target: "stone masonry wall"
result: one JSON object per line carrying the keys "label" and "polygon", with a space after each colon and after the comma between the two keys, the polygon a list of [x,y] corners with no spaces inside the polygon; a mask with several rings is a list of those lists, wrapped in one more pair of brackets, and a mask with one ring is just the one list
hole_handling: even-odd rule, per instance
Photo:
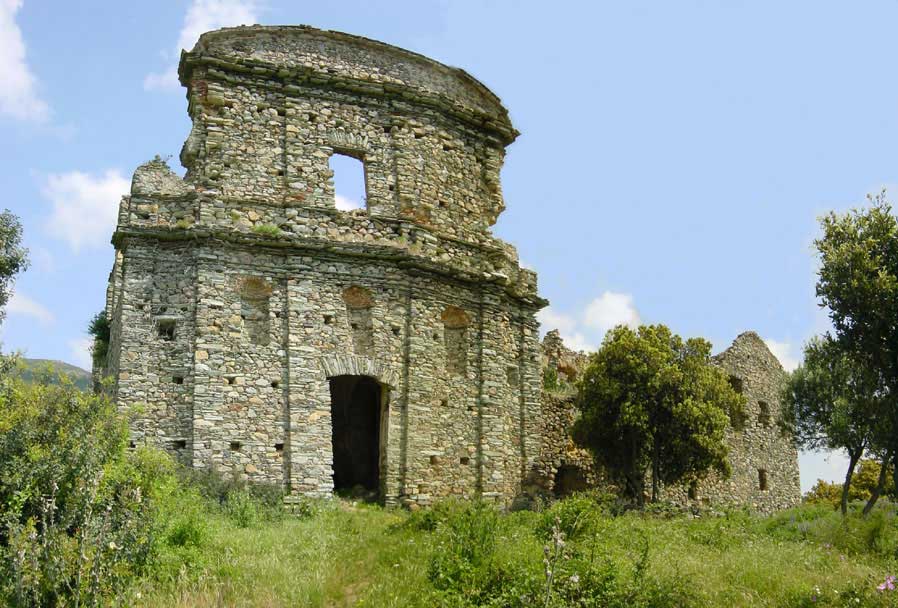
{"label": "stone masonry wall", "polygon": [[[505,148],[517,134],[499,100],[468,74],[406,51],[357,37],[306,27],[253,27],[208,32],[182,60],[178,73],[187,89],[192,128],[180,156],[188,174],[182,180],[158,157],[136,169],[130,195],[122,199],[114,242],[117,251],[106,299],[113,332],[107,368],[119,406],[136,408],[131,441],[164,447],[190,465],[286,486],[304,496],[330,496],[335,489],[331,383],[344,376],[365,376],[378,382],[377,403],[351,406],[377,408],[378,494],[385,503],[426,504],[445,496],[485,497],[506,503],[521,491],[522,481],[540,453],[540,350],[535,312],[546,303],[536,295],[536,274],[519,266],[516,250],[488,232],[504,205],[498,180]],[[350,212],[337,211],[329,159],[335,153],[357,157],[365,165],[366,208]]]}
{"label": "stone masonry wall", "polygon": [[[746,332],[737,337],[729,348],[714,357],[714,362],[728,373],[734,386],[746,396],[747,402],[743,418],[733,422],[726,432],[732,475],[727,480],[713,474],[695,486],[675,486],[661,489],[663,498],[679,504],[746,506],[761,512],[770,512],[792,506],[800,500],[800,489],[797,449],[791,437],[783,434],[778,425],[782,404],[780,393],[787,374],[756,332]],[[570,383],[587,362],[585,356],[565,348],[556,332],[549,332],[543,342],[544,365],[557,370],[561,383],[552,391],[547,391],[543,399],[543,449],[534,469],[534,479],[538,488],[562,495],[565,488],[556,487],[559,481],[569,484],[579,478],[588,486],[602,483],[601,471],[595,470],[590,454],[572,442],[569,432],[577,413]],[[567,475],[559,478],[559,471]]]}

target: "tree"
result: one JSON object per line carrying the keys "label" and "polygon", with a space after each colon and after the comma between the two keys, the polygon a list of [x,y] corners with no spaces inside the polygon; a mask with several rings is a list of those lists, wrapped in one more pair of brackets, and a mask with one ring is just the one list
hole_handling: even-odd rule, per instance
{"label": "tree", "polygon": [[823,234],[815,243],[821,262],[816,292],[823,305],[828,307],[837,342],[853,359],[868,367],[876,377],[883,405],[870,420],[873,431],[870,449],[881,458],[882,464],[893,471],[893,481],[898,486],[898,469],[895,465],[898,458],[898,222],[883,192],[875,196],[868,196],[871,206],[866,209],[855,209],[843,215],[831,213],[821,219]]}
{"label": "tree", "polygon": [[5,307],[10,297],[12,281],[17,274],[28,267],[27,250],[21,246],[22,230],[21,224],[16,216],[7,210],[0,213],[0,323],[3,319]]}
{"label": "tree", "polygon": [[804,362],[791,374],[784,391],[783,421],[792,432],[799,447],[812,450],[845,450],[850,458],[845,480],[841,487],[841,512],[846,515],[854,470],[861,458],[871,449],[876,432],[873,422],[883,405],[878,390],[878,375],[869,366],[853,357],[829,334],[810,340],[804,350]]}
{"label": "tree", "polygon": [[730,385],[724,372],[711,363],[711,345],[705,339],[693,338],[686,341],[663,325],[650,325],[633,330],[623,326],[616,327],[607,334],[600,350],[592,355],[578,385],[577,402],[581,415],[575,423],[573,433],[576,441],[590,450],[599,464],[624,487],[626,493],[642,506],[646,476],[651,474],[653,503],[658,499],[659,486],[702,477],[713,469],[728,477],[730,471],[725,440],[728,417],[741,415],[745,400]]}

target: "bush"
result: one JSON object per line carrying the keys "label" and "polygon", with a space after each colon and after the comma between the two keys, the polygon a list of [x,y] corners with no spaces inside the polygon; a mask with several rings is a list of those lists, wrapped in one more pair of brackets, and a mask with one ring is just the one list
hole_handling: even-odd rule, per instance
{"label": "bush", "polygon": [[603,514],[603,506],[597,501],[597,494],[586,492],[577,494],[554,503],[547,509],[540,514],[541,518],[535,529],[536,537],[546,540],[551,539],[553,532],[553,527],[557,526],[567,539],[571,540],[594,533],[596,529],[597,523]]}
{"label": "bush", "polygon": [[26,384],[19,379],[7,377],[0,381],[0,505],[0,600],[11,606],[54,606],[72,603],[99,604],[118,597],[132,579],[144,571],[151,558],[155,542],[157,505],[175,486],[172,464],[165,455],[143,449],[130,455],[125,448],[125,423],[106,399],[79,391],[68,380],[59,385]]}
{"label": "bush", "polygon": [[259,225],[255,225],[252,229],[253,233],[257,234],[257,235],[275,238],[280,236],[282,231],[278,226],[271,224],[261,224]]}
{"label": "bush", "polygon": [[480,501],[463,504],[447,513],[446,517],[437,523],[438,549],[431,559],[428,568],[428,578],[436,589],[471,598],[476,598],[482,595],[488,588],[493,575],[491,568],[496,545],[496,534],[499,523],[499,513],[493,505]]}

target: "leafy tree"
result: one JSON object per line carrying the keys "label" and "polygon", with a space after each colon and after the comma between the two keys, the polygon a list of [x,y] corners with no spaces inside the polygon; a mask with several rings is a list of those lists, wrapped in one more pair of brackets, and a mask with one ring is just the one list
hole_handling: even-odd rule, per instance
{"label": "leafy tree", "polygon": [[28,267],[27,250],[21,246],[22,230],[21,223],[15,215],[7,210],[0,213],[0,323],[4,317],[4,309],[9,299],[11,291],[11,284],[15,275]]}
{"label": "leafy tree", "polygon": [[878,390],[878,376],[870,367],[847,353],[841,344],[828,335],[811,340],[805,347],[803,364],[791,374],[784,393],[783,420],[794,435],[799,446],[812,450],[845,450],[850,458],[844,482],[841,487],[841,512],[846,516],[853,475],[857,464],[867,451],[871,449],[875,431],[872,421],[883,406]]}
{"label": "leafy tree", "polygon": [[821,219],[823,234],[815,243],[821,262],[816,292],[823,305],[829,308],[836,339],[842,349],[855,360],[866,366],[877,378],[877,390],[884,404],[870,420],[873,431],[870,448],[893,472],[893,482],[898,483],[898,469],[894,466],[898,457],[898,222],[883,192],[875,196],[868,196],[871,206],[865,209],[856,209],[842,215],[831,213]]}
{"label": "leafy tree", "polygon": [[741,415],[745,399],[731,387],[725,373],[710,361],[711,344],[704,339],[694,338],[685,341],[662,324],[631,329],[620,325],[608,333],[599,351],[592,355],[578,385],[577,401],[581,414],[573,429],[575,439],[590,450],[596,459],[615,479],[623,484],[626,493],[641,505],[644,501],[644,485],[647,474],[652,476],[652,501],[657,501],[660,484],[673,484],[684,480],[701,478],[712,469],[729,476],[725,435],[729,416]]}

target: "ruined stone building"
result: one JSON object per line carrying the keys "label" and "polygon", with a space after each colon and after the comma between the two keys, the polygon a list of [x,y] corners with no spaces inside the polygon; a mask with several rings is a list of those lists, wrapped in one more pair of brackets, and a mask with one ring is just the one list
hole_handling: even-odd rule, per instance
{"label": "ruined stone building", "polygon": [[[746,397],[746,405],[741,418],[732,420],[726,434],[732,474],[726,480],[715,474],[700,482],[680,487],[664,488],[662,494],[665,499],[681,504],[748,506],[758,511],[769,512],[795,505],[801,499],[797,448],[791,436],[783,433],[778,423],[782,405],[781,392],[787,374],[756,332],[745,332],[738,336],[730,347],[712,358],[728,374],[731,385]],[[541,451],[534,465],[533,482],[541,489],[560,496],[603,483],[601,472],[597,471],[588,452],[574,444],[569,435],[570,428],[577,415],[570,387],[586,362],[584,355],[567,350],[556,332],[549,332],[543,342],[543,364],[559,378],[556,389],[547,391],[543,403],[541,435],[543,439]]]}
{"label": "ruined stone building", "polygon": [[[107,313],[112,322],[108,374],[119,406],[142,405],[131,429],[133,443],[163,446],[189,465],[238,472],[252,480],[282,483],[301,495],[320,496],[361,486],[377,493],[387,503],[424,503],[445,495],[482,496],[505,500],[515,495],[538,450],[541,377],[536,312],[546,303],[536,295],[536,273],[520,267],[515,249],[489,232],[504,207],[499,178],[505,148],[517,135],[499,98],[467,73],[402,49],[356,36],[310,28],[252,26],[209,32],[181,57],[178,76],[186,88],[192,128],[179,158],[187,171],[183,180],[157,159],[136,169],[130,195],[123,198],[114,237],[116,256],[108,288]],[[330,157],[343,154],[364,163],[366,208],[347,212],[336,209]]]}
{"label": "ruined stone building", "polygon": [[[449,495],[492,498],[506,503],[542,478],[551,492],[561,469],[567,487],[575,487],[582,473],[557,450],[570,418],[563,399],[542,398],[543,359],[535,313],[547,303],[537,295],[535,272],[520,267],[515,249],[490,234],[504,205],[499,178],[505,149],[518,135],[499,99],[470,75],[411,52],[360,37],[306,27],[251,26],[208,32],[180,60],[179,77],[186,90],[192,127],[179,157],[187,175],[181,179],[158,157],[135,170],[130,194],[122,199],[113,241],[116,252],[107,292],[111,337],[106,369],[114,399],[123,409],[135,405],[131,441],[165,448],[187,465],[235,473],[251,480],[281,484],[302,496],[330,496],[334,491],[366,489],[388,504],[424,504]],[[364,165],[365,205],[351,212],[337,209],[331,158],[348,156]],[[752,376],[777,364],[735,344],[729,361],[759,404],[775,402],[768,376]],[[753,455],[735,463],[741,481],[712,491],[749,493],[748,470],[759,466]],[[784,466],[764,463],[769,488],[785,487],[791,453],[783,451]],[[752,455],[773,431],[753,426],[740,445]],[[558,371],[573,374],[574,363]]]}

